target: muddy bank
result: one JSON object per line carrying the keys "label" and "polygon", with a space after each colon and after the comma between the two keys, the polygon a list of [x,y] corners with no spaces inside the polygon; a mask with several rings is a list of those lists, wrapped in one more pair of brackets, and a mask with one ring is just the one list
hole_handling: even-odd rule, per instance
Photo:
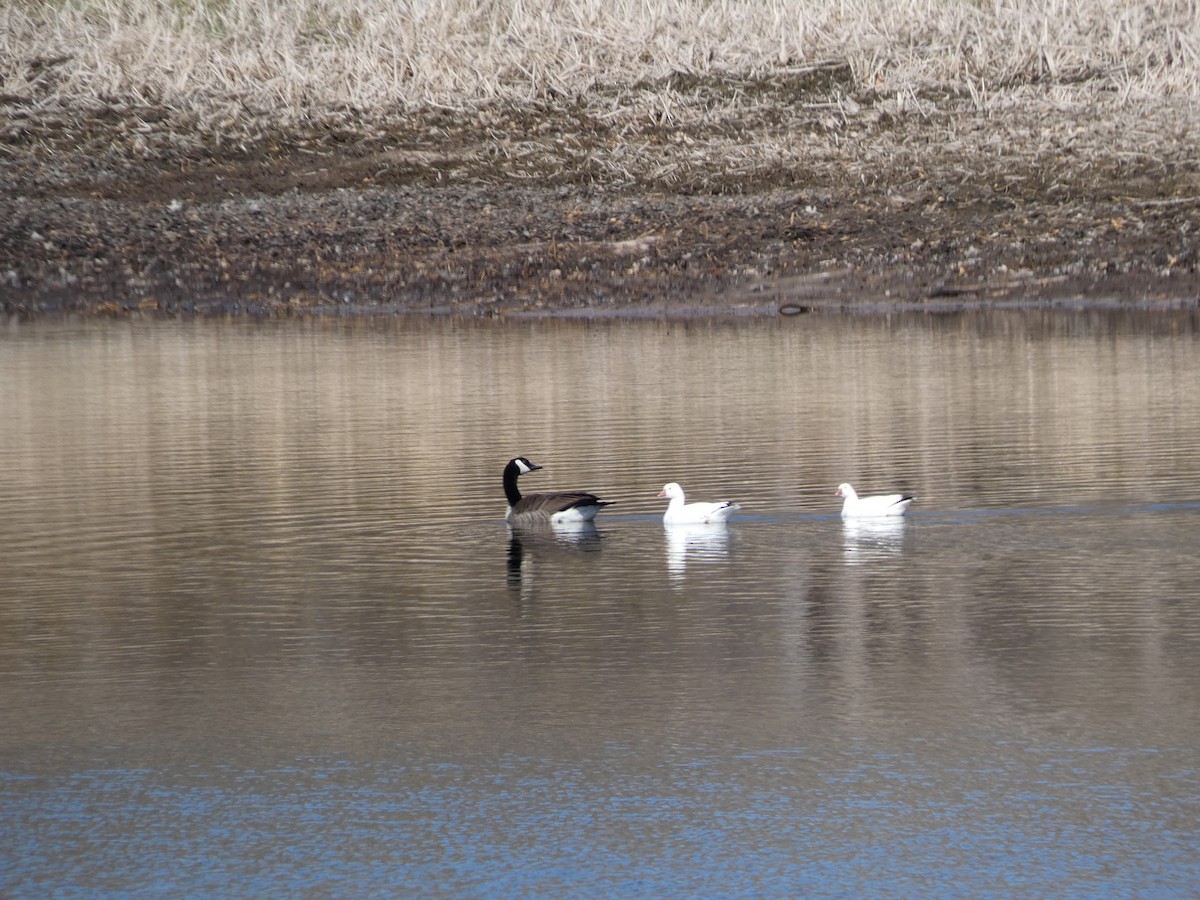
{"label": "muddy bank", "polygon": [[[147,108],[41,117],[10,105],[4,108],[0,204],[0,304],[8,314],[303,315],[426,313],[511,314],[767,314],[904,307],[939,309],[978,304],[1195,305],[1200,297],[1196,242],[1200,231],[1200,169],[1185,127],[1147,153],[1105,152],[1101,134],[1071,123],[1046,124],[1028,149],[985,153],[994,124],[959,109],[903,119],[873,114],[831,136],[820,103],[793,115],[784,134],[770,119],[748,121],[715,149],[703,130],[649,123],[634,133],[554,110],[414,114],[384,125],[315,125],[225,141]],[[729,147],[752,147],[766,135],[814,149],[788,156],[736,158]]]}

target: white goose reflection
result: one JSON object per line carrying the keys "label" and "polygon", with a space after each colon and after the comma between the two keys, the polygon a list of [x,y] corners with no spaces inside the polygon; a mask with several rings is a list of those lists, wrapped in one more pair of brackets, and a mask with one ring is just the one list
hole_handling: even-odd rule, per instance
{"label": "white goose reflection", "polygon": [[842,520],[843,536],[843,546],[847,564],[856,565],[893,556],[902,551],[907,519],[900,517],[879,517],[877,518],[848,518]]}
{"label": "white goose reflection", "polygon": [[715,560],[723,559],[728,555],[729,541],[729,528],[723,521],[705,524],[664,524],[668,572],[673,580],[680,581],[685,573],[689,558],[694,561]]}

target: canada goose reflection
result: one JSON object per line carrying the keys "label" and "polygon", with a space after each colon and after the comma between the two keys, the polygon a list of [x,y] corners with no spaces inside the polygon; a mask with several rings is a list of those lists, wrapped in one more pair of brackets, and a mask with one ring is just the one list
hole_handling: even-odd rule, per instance
{"label": "canada goose reflection", "polygon": [[673,580],[680,580],[683,576],[689,561],[719,560],[728,556],[729,540],[729,529],[724,522],[707,524],[664,524],[666,540],[666,554],[668,570]]}
{"label": "canada goose reflection", "polygon": [[902,551],[906,526],[906,518],[898,516],[875,518],[850,518],[842,520],[843,544],[847,564],[856,565],[896,555]]}
{"label": "canada goose reflection", "polygon": [[526,589],[532,584],[534,571],[539,562],[544,563],[579,551],[599,550],[600,532],[592,521],[559,523],[533,527],[509,526],[509,543],[506,566],[508,587],[515,589]]}

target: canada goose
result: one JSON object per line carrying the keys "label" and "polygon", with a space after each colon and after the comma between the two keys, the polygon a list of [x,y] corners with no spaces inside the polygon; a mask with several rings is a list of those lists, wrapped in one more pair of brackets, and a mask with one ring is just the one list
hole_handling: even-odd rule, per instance
{"label": "canada goose", "polygon": [[614,501],[602,501],[592,493],[581,491],[565,491],[538,493],[522,496],[518,486],[518,476],[543,468],[522,457],[516,457],[508,462],[503,473],[503,483],[508,505],[505,520],[514,523],[535,524],[548,522],[553,524],[591,521],[602,507],[609,505]]}
{"label": "canada goose", "polygon": [[684,491],[678,483],[671,482],[665,485],[657,498],[666,498],[670,501],[663,517],[665,524],[706,524],[726,522],[741,506],[728,501],[712,502],[698,502],[686,503]]}
{"label": "canada goose", "polygon": [[837,490],[837,496],[845,498],[842,509],[842,516],[847,518],[858,517],[879,517],[904,515],[909,505],[914,499],[913,495],[900,493],[859,497],[853,487],[848,483],[842,483]]}

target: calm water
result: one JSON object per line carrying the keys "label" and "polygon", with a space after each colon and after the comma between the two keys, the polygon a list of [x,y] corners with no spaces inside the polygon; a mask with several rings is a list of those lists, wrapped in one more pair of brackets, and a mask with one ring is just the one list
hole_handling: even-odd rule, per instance
{"label": "calm water", "polygon": [[[13,325],[0,334],[0,896],[758,896],[867,895],[1194,896],[1200,881],[1200,338],[1195,312],[1147,315],[1028,313],[727,323],[608,322]],[[501,466],[520,452],[546,468],[522,480],[525,489],[588,488],[617,501],[589,532],[511,534],[502,521]],[[656,492],[675,479],[696,499],[738,499],[745,510],[727,529],[664,530]],[[904,489],[919,495],[908,522],[844,528],[834,487],[847,479],[865,493]]]}

